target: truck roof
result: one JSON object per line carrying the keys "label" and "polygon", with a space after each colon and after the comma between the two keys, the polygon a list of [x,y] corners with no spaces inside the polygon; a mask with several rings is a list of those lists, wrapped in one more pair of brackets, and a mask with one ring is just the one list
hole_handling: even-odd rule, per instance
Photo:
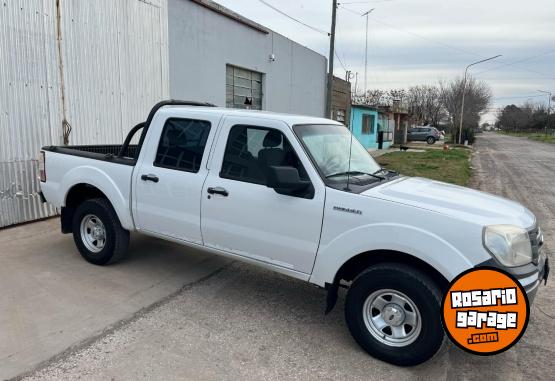
{"label": "truck roof", "polygon": [[163,107],[157,112],[162,112],[172,110],[183,110],[200,111],[212,114],[235,116],[253,117],[257,117],[265,119],[279,120],[284,122],[291,127],[298,124],[328,124],[343,125],[335,120],[318,117],[300,115],[281,113],[266,111],[255,110],[235,109],[219,107],[192,106],[174,105],[168,105]]}

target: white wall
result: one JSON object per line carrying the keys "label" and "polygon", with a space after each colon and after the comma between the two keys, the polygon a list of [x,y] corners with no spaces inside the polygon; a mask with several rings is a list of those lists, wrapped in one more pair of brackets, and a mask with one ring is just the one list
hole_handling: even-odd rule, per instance
{"label": "white wall", "polygon": [[[226,63],[264,73],[263,98],[263,109],[271,111],[293,113],[317,116],[325,116],[326,75],[327,58],[276,33],[263,33],[188,0],[168,0],[169,60],[170,95],[176,99],[206,101],[221,106],[226,106]],[[269,62],[269,56],[273,51],[277,61]]]}

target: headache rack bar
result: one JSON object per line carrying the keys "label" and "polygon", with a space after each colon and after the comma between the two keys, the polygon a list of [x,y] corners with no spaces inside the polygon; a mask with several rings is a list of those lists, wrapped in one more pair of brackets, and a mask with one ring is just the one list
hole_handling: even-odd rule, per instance
{"label": "headache rack bar", "polygon": [[[146,134],[154,116],[159,109],[165,106],[189,106],[212,107],[216,107],[216,105],[206,102],[189,101],[179,100],[167,100],[157,103],[151,110],[146,121],[138,124],[131,129],[126,138],[119,152],[118,157],[122,158],[123,157],[130,156],[137,160],[145,138]],[[143,129],[136,149],[134,150],[133,155],[128,155],[129,144],[136,133],[139,129]]]}

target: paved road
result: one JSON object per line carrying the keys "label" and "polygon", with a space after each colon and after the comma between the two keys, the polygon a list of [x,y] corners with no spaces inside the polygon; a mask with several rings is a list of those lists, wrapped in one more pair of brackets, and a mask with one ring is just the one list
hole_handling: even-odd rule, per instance
{"label": "paved road", "polygon": [[[555,321],[545,314],[555,317],[553,281],[541,289],[534,306],[528,331],[518,345],[505,353],[491,357],[471,356],[449,344],[432,361],[414,368],[398,368],[373,359],[360,350],[351,338],[343,320],[343,295],[334,311],[329,316],[323,316],[324,292],[307,284],[246,265],[233,263],[207,279],[192,285],[152,310],[139,313],[130,321],[95,341],[69,352],[48,366],[31,375],[29,379],[161,379],[233,380],[238,379],[331,379],[361,380],[376,379],[484,379],[493,380],[552,379],[555,372]],[[472,186],[523,202],[538,215],[546,234],[548,250],[555,247],[555,166],[555,147],[522,139],[485,134],[479,136],[473,163],[476,175]]]}

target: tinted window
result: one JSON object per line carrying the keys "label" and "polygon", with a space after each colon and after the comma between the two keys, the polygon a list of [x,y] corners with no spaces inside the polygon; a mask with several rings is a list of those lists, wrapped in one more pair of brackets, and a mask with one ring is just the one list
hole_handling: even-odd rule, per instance
{"label": "tinted window", "polygon": [[167,120],[164,126],[158,148],[154,165],[167,168],[192,172],[198,172],[202,159],[207,140],[211,126],[209,122],[197,120],[172,118]]}
{"label": "tinted window", "polygon": [[290,144],[284,135],[278,130],[252,126],[237,125],[231,128],[226,147],[220,176],[224,178],[265,185],[267,169],[271,166],[291,166],[297,168],[301,179],[308,180],[307,174]]}

